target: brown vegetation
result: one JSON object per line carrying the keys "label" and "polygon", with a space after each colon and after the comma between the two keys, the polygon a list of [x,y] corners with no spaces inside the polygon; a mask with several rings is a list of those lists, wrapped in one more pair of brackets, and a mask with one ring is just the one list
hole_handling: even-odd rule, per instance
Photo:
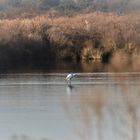
{"label": "brown vegetation", "polygon": [[[54,12],[32,18],[25,18],[6,19],[0,20],[0,64],[7,65],[20,64],[32,62],[46,62],[52,60],[60,59],[64,59],[78,61],[80,60],[85,61],[99,60],[105,62],[109,61],[112,56],[116,56],[116,53],[119,52],[117,55],[126,56],[131,60],[128,61],[133,61],[139,55],[139,51],[140,39],[139,40],[140,32],[140,17],[138,13],[133,13],[125,15],[119,15],[112,13],[104,13],[98,12],[92,13],[80,14],[75,16],[65,17],[60,17],[54,10]],[[118,60],[118,56],[117,57],[117,63],[123,59]],[[134,64],[133,66],[135,70],[136,69]]]}

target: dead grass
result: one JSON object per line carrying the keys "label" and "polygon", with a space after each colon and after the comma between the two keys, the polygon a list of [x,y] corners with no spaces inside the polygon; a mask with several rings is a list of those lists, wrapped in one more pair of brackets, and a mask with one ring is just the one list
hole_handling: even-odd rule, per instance
{"label": "dead grass", "polygon": [[[6,19],[0,20],[0,50],[6,49],[5,53],[8,58],[10,52],[6,51],[10,49],[15,51],[15,55],[19,55],[17,59],[26,57],[28,61],[28,59],[42,59],[50,61],[57,58],[59,59],[82,60],[86,61],[91,60],[96,60],[103,61],[105,58],[108,62],[112,55],[115,57],[113,61],[120,61],[115,59],[121,54],[115,54],[122,51],[122,52],[126,53],[128,58],[132,58],[135,62],[135,54],[138,55],[140,42],[139,38],[140,34],[140,17],[138,13],[134,13],[123,15],[118,15],[114,13],[103,13],[99,12],[84,14],[83,13],[75,16],[67,17],[58,17],[56,13],[52,12],[31,18],[24,18]],[[0,55],[1,61],[4,61],[1,57]]]}

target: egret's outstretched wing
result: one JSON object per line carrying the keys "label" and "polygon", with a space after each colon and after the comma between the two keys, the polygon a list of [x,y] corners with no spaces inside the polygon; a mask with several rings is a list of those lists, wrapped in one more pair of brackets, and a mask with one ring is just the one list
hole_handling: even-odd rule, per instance
{"label": "egret's outstretched wing", "polygon": [[66,80],[70,80],[72,78],[72,74],[68,74],[66,77]]}

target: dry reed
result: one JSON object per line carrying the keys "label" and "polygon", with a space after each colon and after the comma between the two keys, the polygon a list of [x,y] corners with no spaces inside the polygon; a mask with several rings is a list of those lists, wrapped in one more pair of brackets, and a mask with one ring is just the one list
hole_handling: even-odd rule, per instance
{"label": "dry reed", "polygon": [[[70,17],[59,17],[51,13],[39,16],[32,18],[26,18],[6,19],[0,20],[0,50],[5,52],[7,57],[7,61],[11,58],[10,54],[11,50],[15,50],[15,55],[19,55],[16,59],[23,58],[28,55],[27,59],[35,58],[39,59],[43,52],[43,59],[49,61],[57,58],[61,59],[80,60],[94,60],[107,61],[116,53],[121,51],[128,55],[128,58],[132,58],[133,60],[137,57],[133,57],[139,54],[139,48],[140,42],[139,38],[140,32],[140,17],[138,13],[134,13],[123,15],[118,15],[114,13],[109,13],[93,12],[95,13],[81,14]],[[3,56],[0,56],[0,60],[3,61]],[[20,57],[22,53],[23,57]]]}

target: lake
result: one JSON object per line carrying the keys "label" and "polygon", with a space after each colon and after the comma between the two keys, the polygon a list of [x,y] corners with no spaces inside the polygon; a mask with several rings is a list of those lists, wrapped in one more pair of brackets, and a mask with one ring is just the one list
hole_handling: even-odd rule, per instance
{"label": "lake", "polygon": [[78,73],[80,75],[72,80],[72,86],[67,86],[65,78],[68,72],[60,73],[41,72],[25,73],[20,73],[0,74],[0,139],[3,140],[70,140],[139,140],[140,138],[140,89],[140,73],[136,72],[129,73],[125,72],[119,73],[99,72],[87,73],[86,72]]}

